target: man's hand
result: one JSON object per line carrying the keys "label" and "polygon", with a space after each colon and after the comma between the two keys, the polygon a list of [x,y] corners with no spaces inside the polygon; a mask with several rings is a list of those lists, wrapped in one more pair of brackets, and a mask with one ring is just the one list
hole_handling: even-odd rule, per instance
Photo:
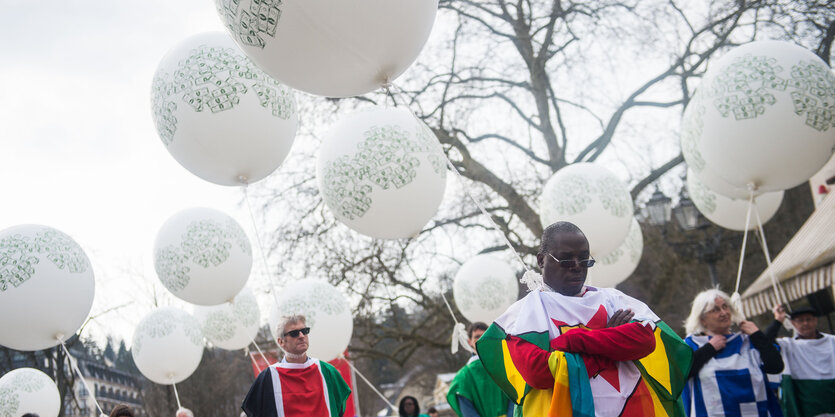
{"label": "man's hand", "polygon": [[786,317],[786,312],[785,308],[781,305],[778,304],[773,307],[772,311],[774,315],[774,319],[779,322],[783,323]]}
{"label": "man's hand", "polygon": [[607,324],[609,328],[629,323],[634,316],[634,313],[628,309],[624,310],[622,309],[618,309],[609,320]]}
{"label": "man's hand", "polygon": [[744,320],[739,323],[740,332],[741,331],[747,335],[751,335],[756,332],[759,331],[758,327],[752,322],[750,321]]}
{"label": "man's hand", "polygon": [[726,337],[723,335],[718,335],[711,337],[708,343],[712,345],[716,351],[720,351],[722,349],[726,346]]}

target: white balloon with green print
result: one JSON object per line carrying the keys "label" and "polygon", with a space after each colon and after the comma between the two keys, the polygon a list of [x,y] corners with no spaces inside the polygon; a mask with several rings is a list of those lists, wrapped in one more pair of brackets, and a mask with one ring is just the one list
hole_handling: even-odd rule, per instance
{"label": "white balloon with green print", "polygon": [[313,279],[303,279],[288,283],[277,293],[277,305],[272,306],[269,318],[269,325],[274,339],[278,339],[280,330],[276,328],[281,316],[303,315],[306,319],[306,325],[310,327],[308,355],[321,360],[328,361],[336,358],[345,351],[351,339],[353,327],[352,311],[347,299],[337,288],[325,281]]}
{"label": "white balloon with green print", "polygon": [[379,239],[409,238],[419,233],[434,216],[442,200],[446,184],[446,159],[437,138],[428,126],[414,116],[410,111],[400,108],[374,108],[344,117],[329,130],[319,150],[317,176],[320,192],[326,204],[336,219],[359,233]]}
{"label": "white balloon with green print", "polygon": [[208,32],[192,36],[175,45],[161,61],[154,76],[151,92],[152,115],[158,135],[173,158],[197,177],[220,185],[237,186],[252,183],[265,178],[278,168],[291,149],[298,125],[298,116],[293,91],[273,79],[256,66],[224,32]]}
{"label": "white balloon with green print", "polygon": [[0,345],[16,350],[33,351],[50,348],[69,338],[76,333],[88,317],[95,295],[95,281],[91,263],[81,246],[68,235],[51,227],[32,224],[11,227],[0,231]]}
{"label": "white balloon with green print", "polygon": [[131,347],[132,358],[140,372],[150,380],[158,384],[168,385],[178,383],[189,377],[197,368],[202,358],[203,350],[203,337],[199,323],[194,317],[182,310],[171,307],[162,307],[151,312],[140,321],[134,332]]}
{"label": "white balloon with green print", "polygon": [[736,47],[710,66],[699,88],[701,99],[697,113],[701,113],[703,124],[700,134],[701,154],[708,169],[747,196],[747,187],[750,183],[763,192],[784,190],[805,182],[825,164],[835,149],[835,77],[826,64],[812,52],[789,42],[773,41],[758,41]]}
{"label": "white balloon with green print", "polygon": [[631,195],[623,182],[607,169],[595,163],[576,163],[567,166],[554,173],[544,186],[540,198],[540,218],[543,228],[559,221],[571,222],[581,229],[589,241],[591,255],[598,257],[604,256],[617,248],[624,240],[628,234],[634,211]]}
{"label": "white balloon with green print", "polygon": [[642,256],[643,246],[643,236],[639,222],[633,217],[627,237],[621,245],[613,251],[603,256],[596,259],[595,265],[588,269],[588,272],[586,284],[597,287],[613,287],[629,278],[639,264]]}
{"label": "white balloon with green print", "polygon": [[230,216],[220,211],[208,208],[190,208],[177,213],[169,218],[161,227],[156,238],[154,252],[154,264],[157,275],[164,286],[175,296],[190,303],[200,305],[218,305],[232,300],[243,288],[249,277],[252,265],[252,248],[248,237],[242,227]]}
{"label": "white balloon with green print", "polygon": [[[745,199],[732,199],[716,192],[704,185],[697,175],[688,170],[687,187],[690,197],[697,209],[710,221],[724,228],[739,231],[745,230],[749,200]],[[762,193],[754,198],[755,206],[764,225],[775,215],[781,204],[785,191]],[[757,230],[757,222],[753,210],[748,226],[748,230]]]}
{"label": "white balloon with green print", "polygon": [[17,368],[5,374],[0,379],[0,416],[7,417],[17,417],[28,413],[35,414],[41,417],[58,417],[61,405],[61,398],[57,387],[53,379],[42,371],[32,368]]}
{"label": "white balloon with green print", "polygon": [[315,0],[282,1],[277,0],[214,0],[222,22],[238,44],[259,66],[272,76],[293,88],[313,94],[332,97],[346,97],[360,95],[379,89],[392,82],[414,62],[430,35],[438,7],[438,0],[355,0],[349,1]]}
{"label": "white balloon with green print", "polygon": [[260,326],[260,311],[255,296],[249,288],[244,288],[232,301],[215,306],[195,306],[193,314],[200,324],[205,338],[215,346],[227,350],[237,350],[245,348],[253,341],[257,334]]}
{"label": "white balloon with green print", "polygon": [[491,323],[518,299],[518,284],[515,271],[505,262],[491,255],[481,254],[467,260],[459,269],[454,278],[453,287],[453,296],[457,307],[464,317],[472,323],[477,322]]}

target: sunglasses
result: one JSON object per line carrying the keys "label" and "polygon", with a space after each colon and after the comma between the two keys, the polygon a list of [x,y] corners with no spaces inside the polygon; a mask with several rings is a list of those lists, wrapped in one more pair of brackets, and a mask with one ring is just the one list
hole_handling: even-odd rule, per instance
{"label": "sunglasses", "polygon": [[286,337],[288,335],[294,338],[299,337],[300,333],[304,335],[308,335],[309,334],[311,329],[308,327],[303,327],[305,328],[288,331],[282,335]]}
{"label": "sunglasses", "polygon": [[562,260],[558,259],[552,254],[548,253],[548,255],[557,262],[561,267],[566,268],[570,268],[575,266],[575,263],[581,267],[586,268],[592,267],[595,263],[595,259],[591,258],[579,260],[574,258]]}

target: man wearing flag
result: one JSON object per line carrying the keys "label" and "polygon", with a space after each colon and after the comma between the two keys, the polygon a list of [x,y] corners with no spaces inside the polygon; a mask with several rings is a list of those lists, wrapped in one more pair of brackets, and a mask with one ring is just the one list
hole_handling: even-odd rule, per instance
{"label": "man wearing flag", "polygon": [[[512,416],[512,404],[506,396],[487,374],[478,356],[474,354],[463,368],[457,373],[450,386],[447,396],[448,403],[459,417],[489,417]],[[468,343],[474,350],[475,344],[487,329],[487,325],[482,322],[474,322],[468,329]]]}
{"label": "man wearing flag", "polygon": [[330,364],[307,356],[309,327],[306,326],[306,318],[301,315],[281,317],[277,327],[278,343],[285,354],[282,361],[270,366],[259,374],[249,391],[241,407],[248,417],[341,417],[345,411],[346,401],[351,391],[339,372]]}
{"label": "man wearing flag", "polygon": [[[790,315],[791,324],[796,330],[795,336],[776,339],[780,347],[785,367],[781,383],[782,393],[781,403],[784,413],[788,417],[821,416],[835,416],[835,336],[817,331],[818,311],[810,306],[793,310]],[[772,340],[776,338],[779,328],[786,317],[786,310],[778,304],[773,310],[775,320],[766,331],[766,335]]]}
{"label": "man wearing flag", "polygon": [[477,351],[488,373],[511,400],[521,405],[523,416],[683,416],[683,408],[679,399],[692,361],[692,350],[644,304],[614,289],[585,286],[587,268],[593,266],[588,240],[578,227],[568,222],[559,222],[545,228],[537,258],[543,277],[543,285],[515,303],[489,327],[477,344]]}

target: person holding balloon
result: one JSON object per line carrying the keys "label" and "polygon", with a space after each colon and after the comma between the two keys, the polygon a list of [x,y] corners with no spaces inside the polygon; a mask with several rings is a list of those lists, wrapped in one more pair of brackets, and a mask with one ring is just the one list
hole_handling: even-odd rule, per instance
{"label": "person holding balloon", "polygon": [[297,416],[312,417],[321,417],[342,416],[346,408],[346,402],[351,391],[348,385],[337,370],[330,364],[308,356],[310,326],[307,327],[305,315],[293,315],[281,317],[276,328],[277,342],[285,354],[282,361],[269,367],[260,373],[244,400],[241,407],[248,417],[293,417]]}
{"label": "person holding balloon", "polygon": [[[779,404],[772,390],[768,388],[766,374],[779,374],[783,369],[783,361],[777,348],[752,322],[744,320],[732,304],[729,295],[716,288],[703,291],[694,298],[690,314],[684,324],[688,335],[684,341],[694,350],[694,360],[683,396],[686,411],[689,416],[708,416],[712,417],[735,416],[782,416]],[[739,332],[731,332],[731,325],[738,322]]]}
{"label": "person holding balloon", "polygon": [[585,285],[588,269],[595,264],[585,234],[575,224],[563,221],[552,224],[544,230],[537,260],[542,273],[540,286],[515,303],[489,327],[476,344],[477,351],[487,372],[508,397],[521,406],[521,416],[651,416],[683,414],[679,396],[692,360],[692,350],[643,303],[612,288],[598,288]]}

